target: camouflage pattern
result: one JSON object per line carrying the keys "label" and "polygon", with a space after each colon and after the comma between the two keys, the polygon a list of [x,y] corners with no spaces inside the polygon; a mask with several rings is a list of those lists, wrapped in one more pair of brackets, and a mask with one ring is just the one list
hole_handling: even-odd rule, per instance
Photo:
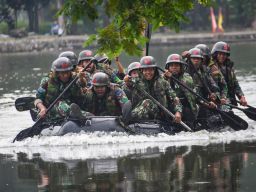
{"label": "camouflage pattern", "polygon": [[244,94],[242,90],[236,77],[236,75],[233,67],[234,65],[234,64],[231,60],[227,59],[224,64],[220,66],[218,63],[218,65],[220,68],[221,72],[223,75],[227,84],[228,91],[227,92],[227,96],[233,105],[237,105],[236,99],[236,95],[240,100],[240,98],[245,95]]}
{"label": "camouflage pattern", "polygon": [[195,91],[204,98],[208,100],[209,94],[207,88],[206,88],[201,80],[202,79],[208,87],[211,92],[216,94],[217,97],[220,97],[219,87],[217,85],[214,80],[211,76],[209,72],[209,69],[205,66],[201,66],[201,68],[199,68],[197,72],[198,72],[199,76],[197,74],[194,68],[190,66],[193,64],[190,64],[189,67],[189,73],[192,77],[194,82],[195,87]]}
{"label": "camouflage pattern", "polygon": [[[173,106],[172,107],[172,111],[175,112],[182,112],[182,106],[177,98],[175,93],[170,87],[169,83],[162,77],[158,75],[156,75],[154,79],[150,81],[148,81],[142,77],[143,78],[138,78],[136,83],[139,88],[146,91],[158,101],[165,107]],[[132,118],[145,119],[159,119],[163,118],[163,114],[154,103],[150,100],[146,98],[137,90],[133,87],[129,87],[130,90],[131,88],[132,93],[131,100],[133,107],[132,114]]]}
{"label": "camouflage pattern", "polygon": [[[46,78],[41,81],[45,83],[43,85],[42,87],[44,91],[43,90],[39,88],[36,95],[36,99],[35,106],[40,101],[48,108],[51,103],[56,99],[65,88],[76,76],[75,74],[72,74],[70,81],[64,84],[54,75],[52,75],[46,83]],[[69,89],[62,97],[54,106],[49,113],[48,116],[49,119],[53,119],[68,116],[70,111],[70,107],[68,106],[72,103],[77,103],[78,105],[80,101],[82,97],[82,95],[81,88],[76,84],[78,83],[74,83]]]}
{"label": "camouflage pattern", "polygon": [[111,82],[117,84],[122,85],[123,83],[123,81],[118,77],[116,73],[112,68],[107,65],[106,65],[103,63],[98,63],[97,66],[97,72],[101,72],[100,71],[105,73],[109,75],[110,79]]}
{"label": "camouflage pattern", "polygon": [[92,73],[88,73],[86,78],[87,82],[87,87],[90,87],[92,84],[92,77],[95,73],[99,72],[103,72],[107,74],[109,76],[111,84],[112,83],[117,84],[121,86],[122,84],[123,86],[123,81],[119,78],[116,72],[110,67],[102,63],[98,63],[96,66],[96,68]]}
{"label": "camouflage pattern", "polygon": [[[170,79],[169,81],[172,88],[175,92],[176,94],[179,98],[181,102],[183,107],[183,112],[186,107],[190,108],[195,117],[197,116],[198,111],[198,107],[196,104],[196,99],[195,95],[194,95],[185,88],[184,88]],[[174,77],[177,79],[185,85],[193,90],[194,90],[195,86],[192,78],[188,73],[184,73],[182,74]],[[185,117],[185,114],[184,115]]]}
{"label": "camouflage pattern", "polygon": [[136,120],[137,119],[155,119],[159,118],[157,116],[159,112],[158,106],[151,100],[149,99],[145,99],[140,103],[132,110],[131,114],[132,118]]}
{"label": "camouflage pattern", "polygon": [[39,87],[36,91],[36,98],[37,98],[43,101],[45,100],[46,92],[48,84],[49,78],[50,73],[49,75],[45,76],[41,79]]}
{"label": "camouflage pattern", "polygon": [[212,77],[219,88],[220,96],[222,98],[227,98],[228,89],[227,84],[219,66],[212,61],[214,60],[211,60],[209,66],[209,73],[211,74],[211,78]]}
{"label": "camouflage pattern", "polygon": [[110,83],[110,84],[107,88],[106,94],[101,98],[97,97],[97,95],[94,91],[92,86],[83,96],[81,108],[98,116],[110,115],[117,116],[122,115],[122,109],[125,103],[129,101],[126,95],[123,90],[118,87],[118,85]]}

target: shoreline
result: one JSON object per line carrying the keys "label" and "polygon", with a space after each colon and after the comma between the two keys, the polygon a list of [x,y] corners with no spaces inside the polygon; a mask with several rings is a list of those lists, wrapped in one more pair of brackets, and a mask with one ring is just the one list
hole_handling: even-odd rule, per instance
{"label": "shoreline", "polygon": [[[32,52],[51,51],[66,50],[70,50],[83,49],[83,45],[84,41],[88,39],[88,35],[66,36],[60,36],[62,37],[54,36],[39,35],[37,36],[30,36],[22,38],[0,38],[0,53],[11,53]],[[150,42],[150,46],[167,46],[181,44],[181,45],[192,44],[197,44],[201,43],[208,44],[212,44],[218,41],[225,41],[229,43],[250,42],[256,42],[256,29],[251,31],[246,31],[238,32],[240,31],[232,32],[226,32],[221,34],[203,33],[183,33],[163,34],[157,33],[152,35]]]}

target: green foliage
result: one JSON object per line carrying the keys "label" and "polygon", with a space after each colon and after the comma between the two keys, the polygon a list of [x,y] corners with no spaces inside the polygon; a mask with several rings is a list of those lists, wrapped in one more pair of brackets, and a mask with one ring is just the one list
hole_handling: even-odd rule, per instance
{"label": "green foliage", "polygon": [[[103,28],[98,30],[97,37],[95,35],[88,39],[86,45],[92,44],[95,39],[99,47],[98,52],[103,52],[107,54],[111,57],[118,55],[123,51],[124,51],[130,55],[140,55],[145,43],[147,40],[144,36],[144,31],[147,23],[151,23],[154,31],[161,26],[166,26],[177,31],[179,30],[181,22],[186,22],[189,20],[183,15],[185,13],[193,8],[196,1],[192,0],[124,0],[110,0],[106,1],[100,0],[96,1],[90,0],[85,1],[79,0],[66,0],[63,9],[59,12],[71,17],[72,21],[76,21],[85,16],[86,16],[92,20],[98,19],[98,6],[103,7],[103,10],[110,19],[111,23]],[[198,0],[197,2],[207,6],[212,0]]]}

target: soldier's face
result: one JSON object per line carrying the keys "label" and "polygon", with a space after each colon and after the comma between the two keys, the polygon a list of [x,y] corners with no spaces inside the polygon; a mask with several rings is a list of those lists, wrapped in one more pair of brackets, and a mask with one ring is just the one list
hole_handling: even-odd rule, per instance
{"label": "soldier's face", "polygon": [[155,68],[151,67],[152,68],[146,68],[142,69],[142,71],[143,75],[146,80],[152,80],[155,74]]}
{"label": "soldier's face", "polygon": [[[95,68],[95,67],[94,63],[91,63],[86,69],[87,72],[92,73],[93,73],[93,72]],[[88,64],[87,63],[82,66],[84,67]],[[88,61],[88,63],[89,63],[89,62]]]}
{"label": "soldier's face", "polygon": [[225,61],[227,57],[227,54],[222,52],[218,52],[217,57],[218,62],[221,64],[223,64]]}
{"label": "soldier's face", "polygon": [[62,72],[58,72],[57,75],[60,81],[62,81],[64,83],[68,82],[71,76],[71,71],[64,71]]}
{"label": "soldier's face", "polygon": [[197,57],[193,57],[192,56],[191,61],[196,68],[200,68],[199,67],[202,61],[202,59]]}
{"label": "soldier's face", "polygon": [[106,92],[106,86],[94,86],[94,88],[93,86],[94,90],[98,97],[103,97]]}
{"label": "soldier's face", "polygon": [[138,70],[134,69],[136,70],[132,70],[130,73],[130,76],[133,78],[139,77],[139,75]]}
{"label": "soldier's face", "polygon": [[176,74],[180,74],[181,70],[181,67],[179,63],[173,63],[169,66],[168,70],[172,73],[178,75]]}

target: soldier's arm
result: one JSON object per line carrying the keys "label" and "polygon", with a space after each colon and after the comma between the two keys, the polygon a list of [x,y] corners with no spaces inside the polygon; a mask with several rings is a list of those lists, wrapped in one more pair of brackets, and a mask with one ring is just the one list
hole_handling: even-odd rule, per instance
{"label": "soldier's arm", "polygon": [[233,75],[232,73],[234,84],[234,89],[236,96],[240,99],[243,95],[244,97],[244,94],[242,90],[236,77],[236,75],[234,71],[234,69],[232,69],[232,71]]}
{"label": "soldier's arm", "polygon": [[174,112],[180,112],[181,114],[182,110],[182,104],[181,104],[179,99],[176,95],[175,91],[172,89],[171,88],[168,84],[168,81],[167,83],[166,81],[167,85],[165,86],[166,88],[166,92],[165,90],[168,100],[172,102],[174,108]]}
{"label": "soldier's arm", "polygon": [[115,87],[114,93],[116,98],[117,98],[119,105],[120,103],[121,109],[123,107],[126,102],[128,102],[128,99],[124,91],[121,89],[117,87]]}
{"label": "soldier's arm", "polygon": [[125,74],[125,72],[124,68],[119,59],[119,57],[116,57],[115,59],[115,63],[118,69],[118,73],[123,74]]}

